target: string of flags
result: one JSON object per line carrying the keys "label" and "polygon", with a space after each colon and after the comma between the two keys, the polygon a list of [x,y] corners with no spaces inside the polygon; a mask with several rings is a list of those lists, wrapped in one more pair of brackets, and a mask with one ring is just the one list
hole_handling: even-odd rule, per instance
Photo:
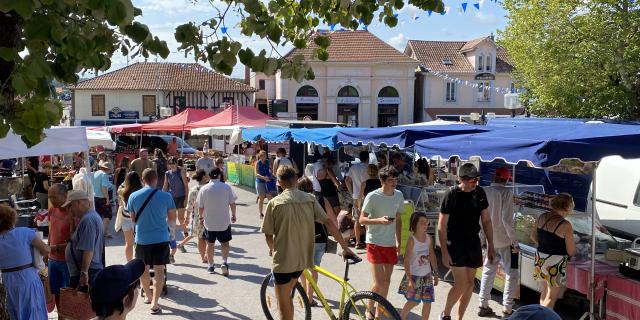
{"label": "string of flags", "polygon": [[[447,74],[436,71],[430,68],[426,67],[426,70],[435,76],[445,80],[454,82],[457,84],[462,85],[473,88],[483,88],[485,87],[484,83],[477,83],[473,81],[458,79],[460,78],[453,77]],[[496,93],[507,94],[512,92],[512,88],[507,88],[496,86],[487,85],[486,89],[495,91]],[[520,93],[520,89],[516,88],[514,93]]]}

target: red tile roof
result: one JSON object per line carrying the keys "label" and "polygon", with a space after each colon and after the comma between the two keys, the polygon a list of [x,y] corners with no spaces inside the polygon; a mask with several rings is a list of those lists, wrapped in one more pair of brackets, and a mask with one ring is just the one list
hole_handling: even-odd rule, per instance
{"label": "red tile roof", "polygon": [[196,63],[166,63],[144,62],[130,65],[125,67],[78,83],[73,89],[78,90],[147,90],[180,91],[204,91],[227,92],[256,92],[256,89],[243,83],[231,79]]}
{"label": "red tile roof", "polygon": [[297,55],[303,55],[306,61],[320,61],[317,59],[312,59],[313,52],[317,47],[313,40],[317,35],[328,35],[331,40],[331,44],[328,49],[329,57],[327,61],[332,62],[361,62],[384,63],[414,63],[418,66],[419,62],[407,56],[371,33],[365,30],[361,30],[355,31],[351,30],[331,31],[319,31],[313,35],[310,39],[308,47],[303,49],[294,49],[285,56],[290,57]]}
{"label": "red tile roof", "polygon": [[[463,53],[463,51],[468,51],[486,39],[487,38],[481,38],[468,41],[433,41],[409,40],[404,54],[412,55],[421,62],[423,66],[435,71],[445,73],[475,73],[476,71],[471,63]],[[495,69],[496,73],[510,73],[513,69],[513,63],[508,53],[505,48],[496,45],[496,64]],[[448,59],[453,63],[447,66],[442,61]]]}

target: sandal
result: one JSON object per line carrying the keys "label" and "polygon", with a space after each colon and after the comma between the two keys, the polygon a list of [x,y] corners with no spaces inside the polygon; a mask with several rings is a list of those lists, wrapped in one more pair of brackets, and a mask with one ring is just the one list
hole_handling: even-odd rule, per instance
{"label": "sandal", "polygon": [[150,299],[146,299],[146,297],[143,301],[144,304],[151,304],[152,302],[152,300]]}
{"label": "sandal", "polygon": [[162,312],[162,309],[159,307],[155,308],[151,308],[150,311],[150,312],[152,315],[159,314]]}
{"label": "sandal", "polygon": [[366,245],[363,243],[358,243],[360,244],[356,244],[356,249],[366,249]]}

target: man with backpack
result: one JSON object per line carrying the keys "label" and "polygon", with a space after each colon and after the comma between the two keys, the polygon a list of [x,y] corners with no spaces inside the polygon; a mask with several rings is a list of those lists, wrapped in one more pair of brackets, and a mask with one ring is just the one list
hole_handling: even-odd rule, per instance
{"label": "man with backpack", "polygon": [[[141,279],[141,283],[146,297],[144,303],[152,305],[150,310],[153,315],[161,312],[158,300],[164,285],[165,267],[170,262],[169,233],[169,227],[175,228],[176,220],[176,208],[173,197],[168,193],[156,189],[158,178],[157,172],[153,169],[148,168],[143,171],[142,179],[145,186],[130,195],[127,206],[134,222],[135,242],[135,257],[142,260],[146,265],[145,271]],[[152,265],[156,279],[152,293],[150,289],[150,275],[149,270]]]}

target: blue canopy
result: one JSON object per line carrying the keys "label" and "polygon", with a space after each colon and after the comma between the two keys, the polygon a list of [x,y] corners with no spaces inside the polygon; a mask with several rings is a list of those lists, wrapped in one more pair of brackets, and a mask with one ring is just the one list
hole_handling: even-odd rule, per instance
{"label": "blue canopy", "polygon": [[433,125],[392,127],[382,128],[346,128],[338,131],[337,136],[337,141],[344,144],[365,144],[372,143],[376,145],[396,146],[400,148],[412,147],[417,140],[454,135],[484,132],[489,131],[489,127],[459,124],[452,124],[450,125]]}
{"label": "blue canopy", "polygon": [[262,139],[267,142],[271,142],[278,143],[288,141],[291,139],[291,129],[287,128],[274,128],[258,127],[249,128],[243,129],[242,134],[243,140],[248,141],[256,142]]}
{"label": "blue canopy", "polygon": [[514,118],[497,118],[489,119],[487,122],[488,125],[502,127],[519,127],[544,126],[572,126],[585,124],[585,120],[580,119],[568,118],[529,118],[518,117]]}
{"label": "blue canopy", "polygon": [[485,161],[491,161],[495,159],[503,159],[510,163],[516,163],[520,161],[530,161],[537,167],[547,167],[557,164],[561,160],[567,158],[575,158],[585,161],[598,161],[605,156],[618,155],[625,157],[640,157],[640,125],[623,125],[600,123],[584,123],[580,125],[527,126],[516,128],[504,128],[477,134],[468,134],[424,140],[416,142],[416,151],[424,156],[439,156],[447,158],[455,156],[465,159],[476,156]]}
{"label": "blue canopy", "polygon": [[264,128],[250,128],[244,129],[242,134],[244,140],[257,142],[258,140],[263,139],[267,142],[283,142],[291,140],[302,143],[308,142],[327,147],[333,151],[341,146],[337,141],[336,136],[339,129],[345,129],[340,127],[326,128],[316,128],[312,129],[302,128]]}

